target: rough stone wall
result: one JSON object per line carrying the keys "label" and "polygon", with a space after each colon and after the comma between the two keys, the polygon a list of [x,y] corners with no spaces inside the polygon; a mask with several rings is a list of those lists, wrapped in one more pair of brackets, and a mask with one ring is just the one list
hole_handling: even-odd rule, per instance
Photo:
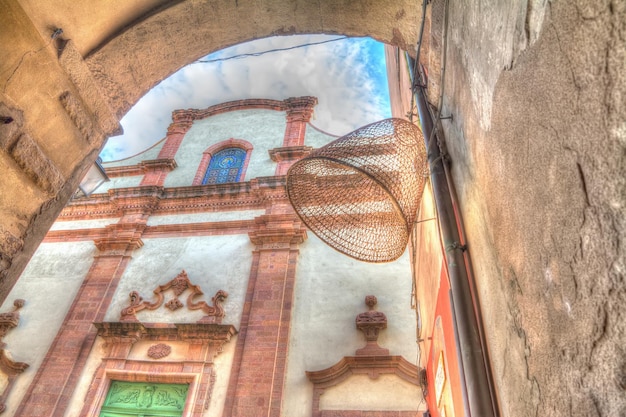
{"label": "rough stone wall", "polygon": [[626,414],[626,316],[624,204],[626,200],[626,101],[626,5],[623,1],[507,1],[451,2],[443,115],[453,114],[455,119],[442,121],[473,259],[501,410],[504,416],[538,415],[561,416],[616,416]]}

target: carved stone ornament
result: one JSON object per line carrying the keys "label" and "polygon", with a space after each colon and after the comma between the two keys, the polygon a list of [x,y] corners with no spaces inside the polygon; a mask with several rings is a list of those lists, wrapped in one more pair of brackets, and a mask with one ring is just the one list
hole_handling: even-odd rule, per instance
{"label": "carved stone ornament", "polygon": [[150,358],[156,359],[160,359],[167,356],[171,353],[172,348],[168,345],[163,343],[159,343],[159,344],[154,345],[149,348],[147,354]]}
{"label": "carved stone ornament", "polygon": [[170,300],[166,302],[165,307],[172,311],[182,308],[185,304],[178,297],[182,295],[185,291],[191,290],[186,300],[186,305],[189,310],[202,310],[206,315],[197,322],[202,323],[221,323],[225,314],[222,304],[228,296],[227,291],[219,290],[211,300],[214,305],[210,305],[203,301],[194,302],[193,300],[196,296],[203,295],[202,290],[197,286],[191,283],[186,272],[184,270],[173,279],[167,283],[159,286],[153,291],[156,297],[155,302],[144,301],[137,291],[132,291],[129,295],[130,301],[130,305],[122,309],[120,321],[124,322],[133,321],[138,321],[136,313],[145,309],[150,310],[155,310],[164,304],[166,291],[171,291],[175,295]]}
{"label": "carved stone ornament", "polygon": [[19,314],[18,310],[25,304],[24,300],[20,299],[16,299],[14,302],[14,309],[12,312],[0,314],[0,370],[9,378],[6,386],[0,397],[0,414],[6,409],[6,401],[13,387],[16,377],[25,371],[29,366],[28,364],[21,362],[16,362],[8,358],[5,346],[7,345],[2,341],[8,331],[16,327],[19,323]]}
{"label": "carved stone ornament", "polygon": [[[391,374],[419,387],[418,367],[399,355],[390,355],[388,349],[382,348],[377,343],[379,332],[387,327],[387,319],[384,313],[373,310],[377,303],[376,297],[368,294],[365,298],[365,303],[368,307],[369,311],[356,315],[356,328],[364,332],[367,343],[365,347],[357,350],[355,356],[346,356],[330,367],[322,370],[314,371],[306,371],[307,378],[314,384],[311,417],[322,417],[327,415],[320,408],[320,399],[327,389],[339,384],[356,374],[367,375],[370,379],[374,380],[385,374]],[[351,414],[352,410],[332,410],[339,415],[357,415]],[[372,412],[376,415],[400,415],[395,412],[385,413]]]}
{"label": "carved stone ornament", "polygon": [[378,303],[376,297],[372,295],[368,295],[365,299],[365,304],[369,307],[369,311],[357,315],[356,320],[356,327],[364,333],[367,342],[366,346],[356,351],[356,355],[389,355],[389,350],[379,346],[377,341],[380,331],[387,327],[387,319],[384,313],[374,310],[374,306]]}

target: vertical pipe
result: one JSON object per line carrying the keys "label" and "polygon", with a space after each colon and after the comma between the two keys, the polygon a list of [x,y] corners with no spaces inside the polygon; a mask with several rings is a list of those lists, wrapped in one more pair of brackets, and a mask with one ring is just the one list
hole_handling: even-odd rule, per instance
{"label": "vertical pipe", "polygon": [[465,400],[469,409],[469,417],[497,417],[497,411],[493,406],[487,369],[481,342],[478,322],[473,303],[472,293],[467,272],[456,219],[443,160],[439,147],[430,143],[437,139],[432,137],[433,123],[425,96],[425,88],[416,83],[417,88],[415,92],[418,112],[426,146],[431,175],[431,179],[445,251],[445,255],[449,275],[452,297],[454,314],[457,330],[456,340],[463,370],[465,390]]}

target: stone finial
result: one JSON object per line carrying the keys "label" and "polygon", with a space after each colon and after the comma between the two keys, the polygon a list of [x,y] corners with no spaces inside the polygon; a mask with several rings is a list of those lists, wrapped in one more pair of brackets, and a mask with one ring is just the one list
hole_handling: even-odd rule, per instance
{"label": "stone finial", "polygon": [[364,333],[367,342],[366,346],[356,351],[356,355],[362,356],[365,355],[369,356],[376,355],[389,355],[389,350],[379,346],[377,340],[378,340],[379,332],[387,327],[387,319],[384,313],[373,310],[377,303],[377,298],[373,295],[367,295],[365,298],[365,303],[368,307],[369,311],[357,315],[356,320],[356,327]]}

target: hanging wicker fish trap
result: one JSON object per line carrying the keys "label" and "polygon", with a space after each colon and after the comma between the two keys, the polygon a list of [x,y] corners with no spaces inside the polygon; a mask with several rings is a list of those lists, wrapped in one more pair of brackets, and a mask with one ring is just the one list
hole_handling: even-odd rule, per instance
{"label": "hanging wicker fish trap", "polygon": [[356,259],[375,263],[392,261],[401,256],[406,247],[423,191],[428,171],[428,164],[421,131],[413,123],[400,119],[386,119],[358,129],[314,151],[294,164],[287,173],[287,190],[290,201],[299,217],[318,237],[337,250]]}

